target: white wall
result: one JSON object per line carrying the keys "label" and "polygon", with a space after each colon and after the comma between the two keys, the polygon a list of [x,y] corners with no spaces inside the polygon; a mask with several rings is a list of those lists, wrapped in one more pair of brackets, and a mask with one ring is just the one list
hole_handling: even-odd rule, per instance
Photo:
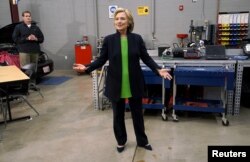
{"label": "white wall", "polygon": [[9,2],[8,0],[0,0],[0,28],[1,28],[11,23],[12,20],[11,19],[10,7]]}
{"label": "white wall", "polygon": [[[217,4],[218,0],[199,0],[195,3],[192,3],[192,0],[112,0],[96,0],[98,9],[98,20],[99,36],[105,36],[116,31],[113,26],[113,19],[108,19],[108,5],[116,5],[127,8],[132,12],[135,22],[135,28],[134,32],[141,34],[148,48],[156,47],[162,44],[171,44],[178,41],[176,37],[177,33],[188,33],[191,20],[194,20],[194,25],[203,25],[205,19],[209,21],[210,24],[215,24],[217,17]],[[82,39],[82,35],[88,35],[93,49],[93,55],[96,55],[96,40],[97,38],[95,8],[95,0],[20,0],[18,5],[19,9],[19,14],[21,17],[21,12],[25,10],[30,10],[32,13],[33,20],[37,21],[39,26],[45,35],[45,41],[42,45],[42,49],[54,60],[56,69],[71,69],[74,58],[74,45],[76,41]],[[249,10],[250,0],[220,0],[219,11],[227,12],[234,11],[244,11]],[[11,21],[9,11],[3,5],[8,6],[7,0],[0,0],[0,12],[5,16],[0,18],[0,26],[3,22],[7,24]],[[152,3],[155,2],[155,34],[156,40],[153,46],[152,41]],[[137,6],[149,6],[149,15],[143,16],[139,16],[137,13]],[[185,10],[181,11],[178,10],[179,5],[183,5]],[[65,60],[65,56],[67,56],[68,60]]]}

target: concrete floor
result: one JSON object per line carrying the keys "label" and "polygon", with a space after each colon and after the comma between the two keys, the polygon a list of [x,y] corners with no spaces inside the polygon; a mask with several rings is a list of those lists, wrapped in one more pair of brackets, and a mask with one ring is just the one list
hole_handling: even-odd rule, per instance
{"label": "concrete floor", "polygon": [[240,116],[228,116],[231,125],[227,127],[222,126],[220,117],[213,114],[191,114],[179,116],[180,122],[176,123],[171,121],[162,121],[160,114],[153,111],[145,111],[144,115],[146,131],[150,142],[153,147],[153,151],[147,151],[141,148],[137,148],[131,119],[130,112],[126,112],[126,123],[128,135],[128,140],[126,148],[124,152],[120,153],[116,152],[116,142],[113,134],[112,123],[112,112],[109,108],[103,111],[99,110],[94,110],[92,102],[92,81],[90,75],[83,75],[79,76],[71,71],[55,71],[52,75],[61,76],[61,75],[74,77],[61,85],[52,86],[46,85],[39,85],[44,96],[44,100],[37,92],[32,92],[28,99],[36,109],[40,112],[40,116],[36,117],[34,112],[22,103],[16,103],[12,105],[13,117],[25,115],[32,115],[34,119],[27,121],[20,121],[9,123],[5,129],[4,125],[0,125],[0,162],[207,162],[207,145],[250,145],[249,137],[250,131],[249,123],[250,121],[250,108],[241,108]]}

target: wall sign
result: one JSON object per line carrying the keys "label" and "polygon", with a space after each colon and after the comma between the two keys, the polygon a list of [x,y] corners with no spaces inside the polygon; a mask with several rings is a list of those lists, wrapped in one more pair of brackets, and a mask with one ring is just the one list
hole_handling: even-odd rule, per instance
{"label": "wall sign", "polygon": [[137,10],[138,15],[148,15],[149,13],[149,7],[147,6],[139,6],[138,5]]}
{"label": "wall sign", "polygon": [[116,10],[118,7],[117,5],[110,5],[109,8],[109,18],[114,18],[114,14]]}

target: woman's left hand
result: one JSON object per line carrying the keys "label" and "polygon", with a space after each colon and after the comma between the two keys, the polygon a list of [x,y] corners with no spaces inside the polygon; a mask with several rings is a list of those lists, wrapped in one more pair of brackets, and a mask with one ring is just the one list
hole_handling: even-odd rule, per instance
{"label": "woman's left hand", "polygon": [[158,71],[160,76],[164,78],[165,79],[171,80],[172,78],[172,77],[169,73],[170,69],[159,69]]}

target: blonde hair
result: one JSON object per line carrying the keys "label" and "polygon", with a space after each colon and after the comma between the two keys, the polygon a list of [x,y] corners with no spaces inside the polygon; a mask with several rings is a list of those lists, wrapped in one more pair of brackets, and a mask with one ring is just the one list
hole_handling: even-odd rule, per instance
{"label": "blonde hair", "polygon": [[118,13],[124,12],[126,15],[128,19],[128,24],[129,24],[128,28],[127,28],[129,32],[132,32],[134,28],[134,22],[133,17],[131,13],[128,9],[121,8],[117,8],[114,14],[114,17],[116,17]]}

